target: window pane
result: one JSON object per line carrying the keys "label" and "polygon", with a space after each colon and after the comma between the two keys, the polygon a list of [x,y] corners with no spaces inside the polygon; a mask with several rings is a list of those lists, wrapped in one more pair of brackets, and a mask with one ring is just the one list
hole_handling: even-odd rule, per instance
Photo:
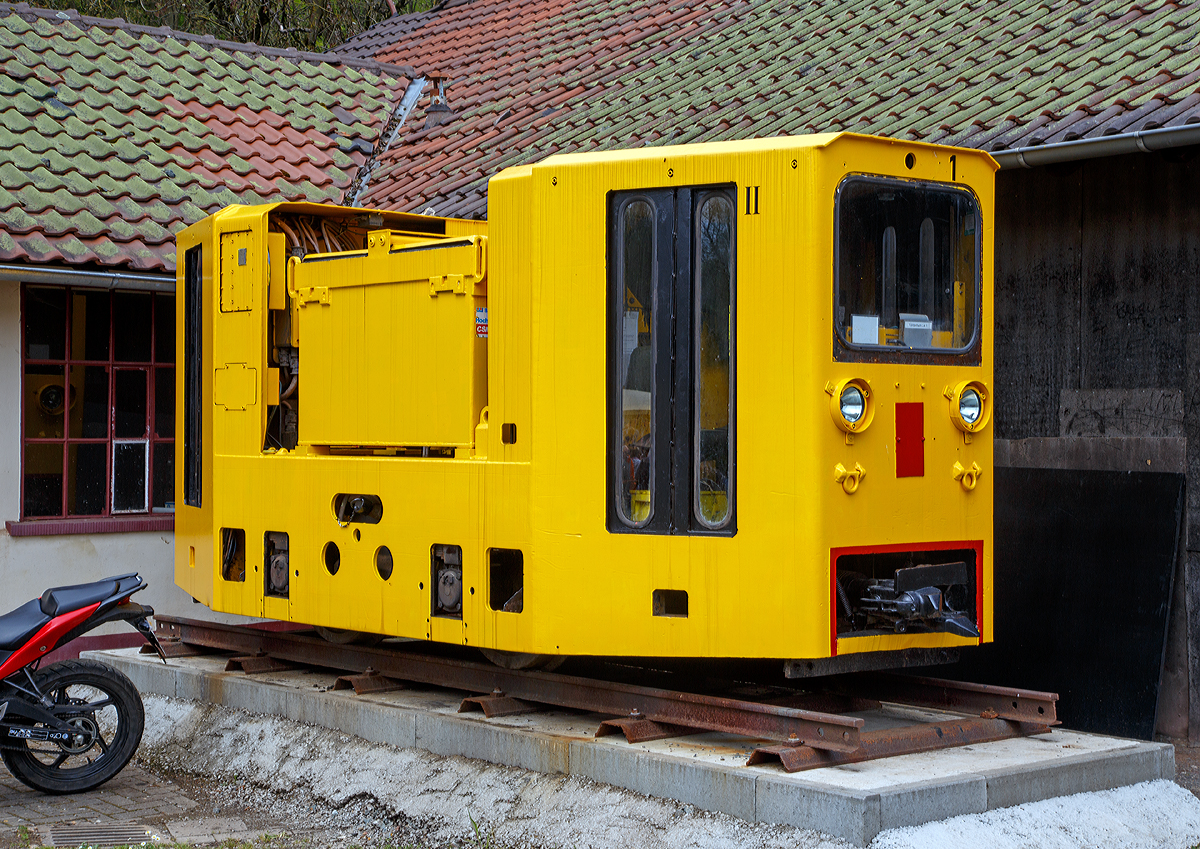
{"label": "window pane", "polygon": [[118,438],[141,437],[146,434],[147,424],[147,372],[142,370],[117,370],[114,385],[114,436]]}
{"label": "window pane", "polygon": [[99,515],[104,512],[107,471],[107,443],[77,443],[68,445],[68,512],[72,515]]}
{"label": "window pane", "polygon": [[67,405],[63,366],[43,365],[27,365],[25,369],[24,390],[24,433],[27,438],[62,438],[64,430],[64,415]]}
{"label": "window pane", "polygon": [[25,299],[25,331],[26,357],[30,359],[65,359],[66,321],[66,290],[62,288],[27,287]]}
{"label": "window pane", "polygon": [[154,428],[155,434],[160,437],[170,438],[174,437],[175,395],[175,373],[173,368],[155,368]]}
{"label": "window pane", "polygon": [[70,378],[72,402],[70,406],[69,423],[69,435],[73,438],[106,438],[108,434],[109,404],[109,389],[108,368],[104,366],[90,366],[72,365],[70,369]]}
{"label": "window pane", "polygon": [[160,442],[153,445],[153,506],[157,508],[174,508],[174,442]]}
{"label": "window pane", "polygon": [[23,465],[24,484],[23,517],[62,516],[62,490],[63,444],[26,444]]}
{"label": "window pane", "polygon": [[143,512],[147,510],[146,499],[148,443],[144,441],[135,442],[113,442],[113,479],[112,484],[113,512]]}
{"label": "window pane", "polygon": [[838,212],[837,322],[841,337],[852,344],[884,347],[895,350],[967,348],[975,338],[978,315],[978,242],[976,236],[978,216],[973,197],[966,192],[936,186],[861,179],[849,179],[839,191]]}
{"label": "window pane", "polygon": [[72,297],[71,359],[78,360],[107,361],[109,357],[110,313],[110,293],[106,291],[74,291]]}
{"label": "window pane", "polygon": [[155,361],[159,363],[173,363],[175,359],[175,297],[171,295],[156,294],[154,303],[155,315]]}
{"label": "window pane", "polygon": [[655,294],[654,263],[654,212],[649,202],[637,200],[624,207],[621,225],[620,263],[624,300],[619,330],[622,372],[622,454],[618,459],[618,509],[622,519],[636,527],[645,524],[652,516],[651,492],[653,427],[652,410],[654,367],[652,329]]}
{"label": "window pane", "polygon": [[731,372],[733,324],[732,303],[733,268],[732,247],[733,207],[726,196],[711,196],[703,201],[697,223],[696,362],[695,375],[696,387],[695,495],[694,506],[697,519],[706,527],[717,528],[726,524],[730,516],[729,484],[731,475]]}
{"label": "window pane", "polygon": [[151,293],[117,292],[113,298],[114,346],[114,360],[124,362],[149,362],[151,358]]}

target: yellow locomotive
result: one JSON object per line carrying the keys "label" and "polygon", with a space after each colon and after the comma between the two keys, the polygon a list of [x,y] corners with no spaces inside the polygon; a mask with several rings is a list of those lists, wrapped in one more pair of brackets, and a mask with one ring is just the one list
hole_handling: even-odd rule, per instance
{"label": "yellow locomotive", "polygon": [[788,659],[793,675],[899,664],[992,639],[992,220],[995,163],[986,153],[846,133],[554,156],[538,164],[507,169],[490,181],[487,222],[306,204],[227,207],[178,235],[178,357],[175,578],[180,587],[213,609],[362,633],[393,635],[477,647],[508,666],[573,655]]}

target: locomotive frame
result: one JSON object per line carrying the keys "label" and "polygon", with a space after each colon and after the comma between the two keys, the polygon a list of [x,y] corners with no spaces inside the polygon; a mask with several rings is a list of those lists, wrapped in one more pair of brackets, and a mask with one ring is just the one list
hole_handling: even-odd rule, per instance
{"label": "locomotive frame", "polygon": [[992,220],[995,161],[982,152],[842,133],[557,156],[507,170],[490,180],[488,222],[305,204],[227,207],[179,234],[177,378],[176,583],[217,611],[478,647],[511,665],[562,655],[817,659],[848,657],[886,667],[905,652],[934,653],[992,638]]}

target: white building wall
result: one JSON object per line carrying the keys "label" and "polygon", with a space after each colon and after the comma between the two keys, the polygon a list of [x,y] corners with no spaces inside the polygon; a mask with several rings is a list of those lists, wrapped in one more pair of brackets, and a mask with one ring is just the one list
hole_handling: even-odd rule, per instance
{"label": "white building wall", "polygon": [[[138,571],[151,586],[133,600],[153,607],[156,612],[191,618],[225,621],[251,621],[212,612],[175,586],[173,578],[173,534],[169,532],[146,532],[12,537],[2,523],[20,519],[22,410],[21,405],[21,340],[20,283],[0,280],[0,474],[0,614],[38,596],[48,587],[92,581],[124,572]],[[110,622],[91,634],[129,633],[128,625]]]}

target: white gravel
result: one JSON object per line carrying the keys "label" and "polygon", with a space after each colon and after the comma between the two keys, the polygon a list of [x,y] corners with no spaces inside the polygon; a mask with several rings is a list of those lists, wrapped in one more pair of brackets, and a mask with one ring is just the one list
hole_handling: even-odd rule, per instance
{"label": "white gravel", "polygon": [[[475,844],[470,821],[473,817],[493,846],[600,849],[843,849],[850,844],[812,831],[751,823],[574,777],[549,775],[478,761],[374,744],[329,730],[215,706],[145,694],[147,724],[140,754],[146,760],[220,786],[221,796],[284,821],[305,824],[325,835],[341,835],[329,843],[450,845]],[[1156,781],[1105,792],[1087,793],[880,833],[870,849],[969,849],[1033,847],[1072,849],[1087,847],[1192,847],[1200,842],[1200,800],[1172,782]]]}

